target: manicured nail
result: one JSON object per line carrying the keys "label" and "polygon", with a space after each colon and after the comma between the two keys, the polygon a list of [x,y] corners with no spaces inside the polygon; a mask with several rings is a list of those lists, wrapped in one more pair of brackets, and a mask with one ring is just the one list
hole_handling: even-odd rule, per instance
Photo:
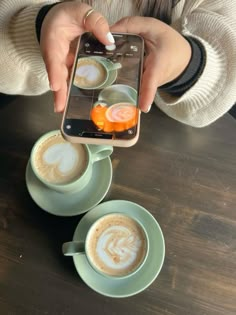
{"label": "manicured nail", "polygon": [[116,45],[114,44],[110,45],[107,45],[105,46],[106,50],[111,51],[115,50],[116,49]]}
{"label": "manicured nail", "polygon": [[147,108],[148,109],[144,112],[147,113],[151,110],[152,104]]}
{"label": "manicured nail", "polygon": [[112,36],[111,32],[108,32],[106,36],[110,43],[114,44],[115,42],[113,35]]}

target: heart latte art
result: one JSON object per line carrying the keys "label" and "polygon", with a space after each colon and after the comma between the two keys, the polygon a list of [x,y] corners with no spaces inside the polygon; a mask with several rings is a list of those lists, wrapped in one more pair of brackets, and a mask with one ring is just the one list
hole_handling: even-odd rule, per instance
{"label": "heart latte art", "polygon": [[124,276],[135,270],[142,262],[146,254],[146,237],[140,225],[134,220],[122,214],[111,214],[101,219],[92,229],[90,233],[87,249],[88,249],[90,259],[92,263],[97,269],[106,274],[114,276]]}
{"label": "heart latte art", "polygon": [[47,139],[38,146],[37,152],[35,156],[35,165],[40,176],[45,180],[51,183],[58,184],[66,184],[80,177],[83,172],[85,168],[87,163],[86,154],[85,150],[83,146],[79,144],[72,144],[66,141],[59,135],[54,135]]}
{"label": "heart latte art", "polygon": [[90,58],[80,58],[82,59],[78,59],[75,76],[74,79],[74,84],[79,87],[81,88],[88,89],[96,88],[96,87],[101,85],[105,82],[107,75],[107,73],[103,65],[94,59]]}

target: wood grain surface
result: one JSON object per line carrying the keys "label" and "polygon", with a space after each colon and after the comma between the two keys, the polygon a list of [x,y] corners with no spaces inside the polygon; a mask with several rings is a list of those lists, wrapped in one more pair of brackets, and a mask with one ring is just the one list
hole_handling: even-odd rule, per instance
{"label": "wood grain surface", "polygon": [[138,143],[130,148],[115,148],[112,157],[114,174],[111,188],[104,200],[124,199],[138,203],[150,211],[159,223],[163,231],[166,244],[166,255],[163,269],[151,286],[141,293],[133,297],[121,299],[108,298],[96,293],[84,284],[77,274],[71,259],[63,257],[61,253],[61,244],[65,241],[70,240],[81,216],[70,218],[61,218],[48,214],[39,208],[29,196],[25,182],[25,170],[31,148],[39,136],[48,131],[60,128],[61,115],[54,114],[51,95],[47,94],[39,97],[20,97],[9,99],[0,98],[0,254],[0,315],[48,315],[101,314],[118,315],[122,314],[179,315],[236,315],[236,131],[236,122],[230,115],[226,115],[210,126],[202,129],[195,129],[181,124],[167,117],[154,106],[149,114],[142,114],[141,133]]}

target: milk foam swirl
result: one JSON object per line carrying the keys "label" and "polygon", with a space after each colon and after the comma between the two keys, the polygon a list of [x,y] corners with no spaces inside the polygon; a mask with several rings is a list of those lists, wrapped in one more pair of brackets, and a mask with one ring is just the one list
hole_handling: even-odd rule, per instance
{"label": "milk foam swirl", "polygon": [[94,59],[90,58],[80,58],[82,59],[78,59],[77,66],[75,73],[74,82],[75,85],[81,88],[87,89],[94,88],[103,84],[107,77],[107,73],[105,67],[98,61]]}
{"label": "milk foam swirl", "polygon": [[112,122],[123,122],[128,121],[134,118],[136,113],[136,109],[134,105],[127,104],[123,104],[116,104],[107,109],[106,115],[107,119]]}
{"label": "milk foam swirl", "polygon": [[87,154],[83,146],[79,144],[73,144],[66,141],[59,135],[53,135],[40,143],[35,154],[34,161],[37,171],[42,178],[48,182],[53,183],[60,184],[64,184],[69,183],[74,180],[79,178],[83,173],[87,165]]}
{"label": "milk foam swirl", "polygon": [[133,234],[127,227],[121,226],[112,226],[104,231],[100,236],[98,240],[97,245],[96,251],[98,256],[104,264],[110,268],[115,269],[123,269],[128,267],[132,265],[135,261],[137,257],[137,253],[139,250],[141,245],[141,241],[138,236]]}
{"label": "milk foam swirl", "polygon": [[94,65],[81,65],[76,71],[76,75],[85,79],[91,83],[97,82],[98,79],[99,81],[100,76],[100,72],[98,68]]}
{"label": "milk foam swirl", "polygon": [[55,144],[50,147],[44,152],[43,156],[43,160],[45,164],[50,166],[50,168],[48,168],[49,173],[48,174],[48,178],[53,181],[55,181],[58,177],[58,175],[63,177],[64,176],[68,176],[75,168],[78,163],[79,157],[76,150],[75,149],[70,143],[58,143],[60,144]]}
{"label": "milk foam swirl", "polygon": [[98,220],[91,229],[86,240],[86,252],[92,265],[104,274],[112,276],[125,276],[131,273],[139,267],[145,261],[145,257],[147,257],[148,247],[147,239],[144,230],[140,224],[128,216],[121,214],[108,214]]}

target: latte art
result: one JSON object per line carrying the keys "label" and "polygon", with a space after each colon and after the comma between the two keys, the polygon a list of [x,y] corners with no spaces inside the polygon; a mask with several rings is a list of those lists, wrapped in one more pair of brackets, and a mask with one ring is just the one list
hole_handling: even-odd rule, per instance
{"label": "latte art", "polygon": [[82,59],[78,59],[74,80],[74,84],[79,87],[82,88],[94,88],[103,84],[106,79],[107,75],[106,71],[103,65],[94,59],[90,58],[80,58]]}
{"label": "latte art", "polygon": [[61,143],[59,144],[55,144],[48,148],[44,153],[42,158],[44,163],[45,167],[51,166],[50,170],[49,168],[48,178],[51,182],[55,182],[57,181],[59,176],[63,178],[64,177],[68,177],[75,169],[79,158],[77,152],[73,146],[69,143]]}
{"label": "latte art", "polygon": [[147,245],[145,233],[139,224],[134,220],[122,214],[111,214],[99,220],[98,224],[95,225],[90,232],[87,248],[91,262],[96,268],[107,275],[118,276],[124,276],[134,271],[143,262],[147,249]]}
{"label": "latte art", "polygon": [[38,146],[37,152],[35,156],[35,165],[38,172],[41,177],[45,180],[51,183],[58,184],[63,184],[68,183],[80,177],[83,172],[86,165],[86,153],[82,145],[76,144],[72,144],[66,141],[59,135],[54,135],[47,139]]}
{"label": "latte art", "polygon": [[96,102],[91,112],[91,119],[94,123],[100,130],[104,130],[106,132],[121,132],[130,128],[133,128],[137,123],[139,111],[135,105],[130,103],[118,103],[113,105],[109,107],[106,106],[106,103],[100,102]]}
{"label": "latte art", "polygon": [[127,103],[118,103],[120,104],[116,104],[108,108],[108,109],[106,112],[106,117],[109,121],[114,122],[124,122],[129,121],[135,118],[136,114],[136,109],[135,105]]}
{"label": "latte art", "polygon": [[110,268],[117,269],[121,269],[130,267],[135,261],[142,242],[137,235],[131,234],[131,230],[126,227],[120,226],[113,226],[104,231],[100,236],[98,241],[96,250],[98,255],[101,259],[101,261]]}

